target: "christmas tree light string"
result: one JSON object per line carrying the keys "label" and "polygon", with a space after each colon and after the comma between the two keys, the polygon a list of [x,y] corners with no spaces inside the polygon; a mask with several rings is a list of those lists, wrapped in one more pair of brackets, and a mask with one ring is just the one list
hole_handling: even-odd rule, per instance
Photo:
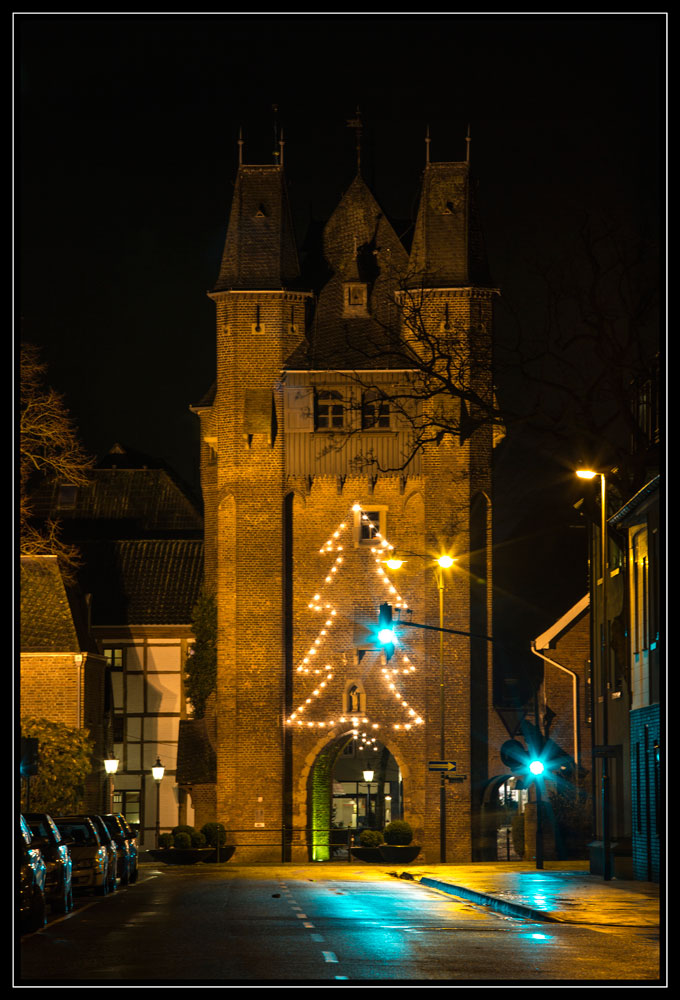
{"label": "christmas tree light string", "polygon": [[[317,657],[337,620],[338,612],[330,600],[323,598],[321,593],[317,593],[310,600],[307,607],[314,612],[327,614],[326,618],[315,639],[296,668],[296,672],[303,675],[316,674],[315,686],[308,696],[286,720],[286,724],[296,728],[330,728],[337,723],[352,725],[355,738],[359,736],[358,724],[369,725],[374,731],[380,728],[379,723],[371,723],[366,716],[344,715],[324,721],[310,721],[306,714],[315,701],[328,693],[328,687],[334,676],[331,663],[325,663],[323,667],[317,666]],[[399,607],[408,608],[381,564],[386,551],[393,551],[394,547],[381,534],[378,526],[357,502],[352,508],[352,513],[358,513],[362,520],[370,524],[377,545],[370,547],[376,563],[376,574],[387,591],[391,601]],[[415,672],[415,668],[407,656],[402,653],[402,669],[382,667],[382,676],[387,689],[401,705],[407,716],[407,722],[393,725],[396,730],[409,730],[415,725],[421,725],[424,721],[408,702],[404,699],[395,682],[402,676]],[[324,580],[321,590],[337,580],[345,562],[344,546],[340,541],[347,530],[347,522],[342,522],[320,549],[319,554],[339,553]]]}

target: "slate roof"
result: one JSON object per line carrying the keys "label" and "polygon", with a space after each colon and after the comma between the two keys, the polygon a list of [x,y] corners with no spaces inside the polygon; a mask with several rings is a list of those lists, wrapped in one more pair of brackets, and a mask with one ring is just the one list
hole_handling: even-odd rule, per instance
{"label": "slate roof", "polygon": [[176,769],[176,781],[178,785],[208,784],[216,782],[216,755],[207,735],[205,720],[199,719],[180,720],[177,764]]}
{"label": "slate roof", "polygon": [[27,652],[74,653],[83,649],[76,627],[72,610],[57,560],[56,556],[22,556],[20,560],[20,651]]}
{"label": "slate roof", "polygon": [[108,454],[97,468],[90,471],[88,485],[76,488],[73,506],[60,506],[60,483],[45,484],[33,497],[33,505],[36,517],[56,516],[61,522],[68,537],[80,539],[89,535],[116,534],[120,537],[145,535],[202,533],[203,520],[199,501],[161,464],[156,467],[141,464],[142,458],[126,452]]}
{"label": "slate roof", "polygon": [[225,245],[219,275],[213,291],[280,289],[294,282],[299,276],[299,264],[282,168],[278,166],[241,165],[237,175]]}
{"label": "slate roof", "polygon": [[481,225],[476,206],[474,187],[467,163],[463,162],[427,163],[423,178],[422,190],[410,257],[411,272],[421,276],[426,287],[459,287],[476,286],[489,287],[491,283]]}
{"label": "slate roof", "polygon": [[146,539],[112,540],[103,539],[81,544],[85,564],[81,577],[83,590],[93,593],[92,610],[92,624],[98,626],[131,625],[188,625],[203,582],[203,539]]}
{"label": "slate roof", "polygon": [[[387,218],[361,176],[357,175],[325,226],[323,234],[323,254],[332,274],[320,292],[314,320],[308,338],[308,342],[287,359],[286,368],[345,370],[390,368],[390,330],[399,325],[399,314],[394,302],[394,294],[408,267],[408,254]],[[367,285],[370,316],[346,318],[343,310],[346,282],[361,282]]]}

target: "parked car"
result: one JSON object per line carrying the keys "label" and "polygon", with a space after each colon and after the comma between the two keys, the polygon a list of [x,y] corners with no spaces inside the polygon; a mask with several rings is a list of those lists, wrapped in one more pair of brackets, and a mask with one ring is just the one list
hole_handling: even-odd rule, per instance
{"label": "parked car", "polygon": [[[126,882],[135,883],[138,877],[138,857],[136,837],[122,814],[107,814],[102,817],[117,845],[123,850],[126,858],[127,874]],[[120,880],[125,884],[122,875]]]}
{"label": "parked car", "polygon": [[106,847],[102,844],[92,821],[85,814],[75,816],[53,817],[61,835],[73,841],[70,847],[73,865],[72,883],[74,890],[83,889],[92,889],[97,895],[106,895],[108,891],[108,857]]}
{"label": "parked car", "polygon": [[103,819],[100,815],[88,814],[88,817],[92,822],[99,836],[100,841],[106,848],[108,859],[108,892],[114,892],[117,887],[117,877],[121,875],[124,868],[124,861],[121,859],[120,867],[118,863],[118,857],[120,849],[111,835]]}
{"label": "parked car", "polygon": [[20,815],[20,828],[17,845],[16,858],[19,870],[20,918],[21,933],[37,930],[45,926],[47,919],[47,908],[45,896],[46,873],[47,869],[40,848],[33,844],[33,837],[29,826],[24,817]]}
{"label": "parked car", "polygon": [[70,853],[70,841],[64,838],[50,815],[39,813],[27,813],[24,817],[31,830],[34,844],[39,845],[46,867],[46,877],[45,896],[53,912],[64,914],[70,912],[73,907],[72,860]]}

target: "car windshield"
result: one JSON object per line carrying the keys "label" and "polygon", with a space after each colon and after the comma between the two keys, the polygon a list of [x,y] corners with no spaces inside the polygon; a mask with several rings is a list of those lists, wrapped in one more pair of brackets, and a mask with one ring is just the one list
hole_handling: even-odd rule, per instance
{"label": "car windshield", "polygon": [[82,845],[94,845],[99,846],[99,839],[96,832],[89,822],[75,821],[59,821],[58,826],[63,836],[73,839],[75,846]]}

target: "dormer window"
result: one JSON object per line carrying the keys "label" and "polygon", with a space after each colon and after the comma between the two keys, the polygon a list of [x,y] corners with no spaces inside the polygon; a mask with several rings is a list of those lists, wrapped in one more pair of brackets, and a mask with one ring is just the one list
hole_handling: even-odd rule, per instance
{"label": "dormer window", "polygon": [[367,287],[366,283],[358,282],[346,282],[344,288],[343,315],[347,317],[368,316],[368,300]]}

